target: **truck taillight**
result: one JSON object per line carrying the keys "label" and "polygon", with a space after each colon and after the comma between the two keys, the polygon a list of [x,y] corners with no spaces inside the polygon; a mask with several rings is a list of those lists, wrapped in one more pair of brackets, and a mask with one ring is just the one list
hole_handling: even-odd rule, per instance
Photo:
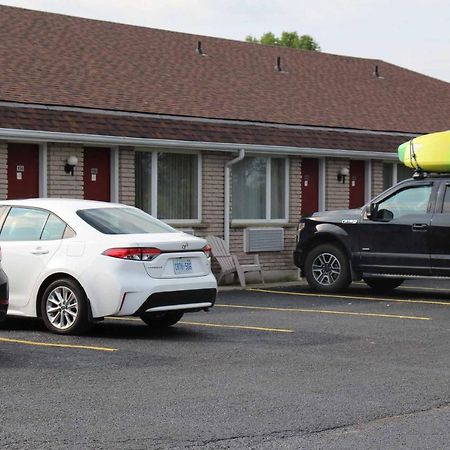
{"label": "truck taillight", "polygon": [[107,250],[102,253],[103,255],[121,259],[141,261],[151,261],[161,254],[160,250],[156,248],[112,248]]}

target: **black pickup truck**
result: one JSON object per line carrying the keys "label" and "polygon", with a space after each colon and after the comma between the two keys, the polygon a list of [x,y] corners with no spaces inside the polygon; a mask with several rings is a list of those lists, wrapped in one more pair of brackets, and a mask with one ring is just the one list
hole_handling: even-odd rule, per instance
{"label": "black pickup truck", "polygon": [[360,209],[320,212],[315,213],[311,216],[301,219],[298,229],[297,244],[294,254],[294,262],[308,282],[312,289],[324,292],[337,292],[347,288],[352,281],[363,279],[371,287],[380,291],[387,291],[400,285],[405,279],[423,277],[450,277],[450,174],[440,175],[428,175],[424,173],[416,173],[414,177],[393,186]]}

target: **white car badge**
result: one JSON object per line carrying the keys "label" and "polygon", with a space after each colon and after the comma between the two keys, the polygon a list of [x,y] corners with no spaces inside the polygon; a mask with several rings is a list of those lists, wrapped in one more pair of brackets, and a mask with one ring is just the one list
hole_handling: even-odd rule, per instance
{"label": "white car badge", "polygon": [[184,250],[188,247],[188,243],[186,242],[182,244],[182,249]]}

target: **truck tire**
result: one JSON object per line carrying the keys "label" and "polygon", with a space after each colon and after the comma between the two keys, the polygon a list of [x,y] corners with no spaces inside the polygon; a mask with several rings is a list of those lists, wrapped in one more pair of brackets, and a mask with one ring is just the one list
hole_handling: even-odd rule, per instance
{"label": "truck tire", "polygon": [[347,255],[336,245],[331,243],[325,243],[313,248],[308,254],[305,261],[305,273],[307,281],[312,290],[327,293],[342,291],[348,287],[351,281],[349,262]]}
{"label": "truck tire", "polygon": [[403,279],[376,277],[368,277],[363,279],[369,287],[378,292],[388,292],[396,288],[401,285],[404,281]]}

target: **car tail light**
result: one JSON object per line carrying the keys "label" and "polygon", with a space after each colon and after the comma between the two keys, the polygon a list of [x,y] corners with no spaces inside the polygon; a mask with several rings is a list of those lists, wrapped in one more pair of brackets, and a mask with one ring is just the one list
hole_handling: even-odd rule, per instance
{"label": "car tail light", "polygon": [[211,249],[210,245],[205,245],[202,250],[203,250],[203,251],[207,257],[208,258],[212,257],[211,256]]}
{"label": "car tail light", "polygon": [[121,259],[141,261],[151,261],[161,254],[160,250],[156,248],[141,248],[112,248],[107,250],[102,253],[103,255]]}

